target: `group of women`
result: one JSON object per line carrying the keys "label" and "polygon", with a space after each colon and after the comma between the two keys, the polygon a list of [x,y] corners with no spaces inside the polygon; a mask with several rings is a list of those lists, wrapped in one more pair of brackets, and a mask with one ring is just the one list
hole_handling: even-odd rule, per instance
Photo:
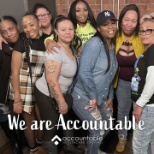
{"label": "group of women", "polygon": [[[113,112],[113,104],[114,92],[113,83],[115,77],[115,82],[116,94],[118,102],[118,120],[124,122],[125,117],[128,117],[132,104],[132,100],[137,103],[133,112],[137,124],[142,119],[145,123],[145,127],[144,132],[138,129],[134,131],[133,142],[133,148],[134,154],[146,154],[149,152],[153,153],[154,139],[154,131],[152,114],[154,109],[153,100],[153,68],[154,20],[150,15],[143,18],[140,26],[140,15],[138,7],[133,3],[124,7],[119,17],[118,30],[117,34],[117,20],[113,12],[106,10],[98,14],[96,22],[90,7],[87,2],[83,0],[77,0],[72,3],[67,17],[59,14],[53,21],[53,17],[49,9],[41,3],[34,6],[33,13],[26,13],[22,18],[23,33],[19,34],[19,30],[16,20],[10,16],[5,16],[0,19],[0,31],[2,36],[9,44],[2,44],[1,59],[7,55],[8,57],[8,64],[4,64],[4,60],[0,60],[0,66],[6,69],[6,65],[9,71],[5,76],[3,70],[0,81],[5,91],[0,102],[0,107],[7,108],[6,102],[4,98],[8,97],[8,84],[10,81],[10,97],[13,110],[17,114],[22,114],[27,127],[24,131],[30,150],[30,154],[58,154],[58,150],[52,139],[57,133],[57,129],[55,126],[58,122],[59,115],[63,115],[64,121],[72,120],[70,107],[73,102],[72,108],[75,113],[82,121],[86,120],[93,123],[97,122],[99,129],[88,129],[90,138],[96,137],[101,140],[87,140],[87,154],[100,153],[99,147],[103,139],[110,132],[99,125],[100,121],[105,120],[108,124],[109,118]],[[49,130],[46,127],[42,130],[35,132],[31,128],[33,120],[51,120],[53,129]],[[119,142],[116,148],[116,152],[124,152],[127,142],[127,130],[123,129],[119,131]],[[76,147],[69,139],[64,145],[64,153],[83,154],[84,150]],[[71,138],[75,135],[73,130],[62,130],[63,136]],[[46,43],[48,51],[52,50],[52,53],[46,51],[44,43],[45,38],[52,35],[51,38],[46,39]],[[68,94],[69,98],[64,97],[70,90],[72,97]],[[3,115],[8,114],[9,111],[1,114]],[[7,120],[5,115],[3,121]],[[55,100],[56,104],[52,104]],[[119,69],[117,70],[119,64]]]}

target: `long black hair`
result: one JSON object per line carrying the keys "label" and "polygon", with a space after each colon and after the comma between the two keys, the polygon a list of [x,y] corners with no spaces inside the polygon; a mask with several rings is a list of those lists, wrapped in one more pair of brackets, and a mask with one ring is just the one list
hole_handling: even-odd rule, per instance
{"label": "long black hair", "polygon": [[[24,43],[25,55],[25,62],[29,63],[28,64],[30,77],[31,79],[31,85],[32,83],[32,70],[30,60],[30,46],[32,41],[31,40],[25,33],[22,33],[22,38]],[[34,13],[30,12],[26,12],[23,16],[22,19],[27,16],[33,16],[38,22],[38,19],[36,15]]]}
{"label": "long black hair", "polygon": [[[110,69],[110,60],[109,49],[107,43],[105,39],[98,30],[97,31],[93,37],[97,37],[96,36],[100,38],[100,39],[103,43],[104,45],[105,51],[107,58],[108,62],[108,66],[106,72]],[[113,39],[110,41],[114,44],[115,44],[114,39]]]}
{"label": "long black hair", "polygon": [[68,15],[68,16],[71,20],[72,21],[75,28],[76,30],[77,26],[77,22],[78,24],[76,17],[76,6],[79,2],[83,2],[86,6],[88,10],[88,19],[91,25],[96,29],[97,29],[96,22],[92,11],[88,3],[84,0],[76,0],[71,4],[70,9]]}
{"label": "long black hair", "polygon": [[119,34],[121,37],[122,33],[122,20],[127,11],[133,10],[134,11],[137,13],[137,25],[134,32],[134,35],[137,36],[139,32],[140,20],[140,12],[137,6],[138,5],[132,4],[128,4],[130,5],[126,5],[122,10],[119,17],[118,28],[119,26]]}

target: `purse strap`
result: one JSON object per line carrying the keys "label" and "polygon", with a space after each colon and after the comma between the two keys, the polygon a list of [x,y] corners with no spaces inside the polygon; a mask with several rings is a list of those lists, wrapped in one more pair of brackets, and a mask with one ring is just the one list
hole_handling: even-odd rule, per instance
{"label": "purse strap", "polygon": [[77,77],[79,68],[79,62],[77,56],[75,54],[75,58],[77,66],[77,70],[75,75],[73,79],[73,81],[69,88],[68,89],[68,93],[71,94],[72,93],[77,82],[78,81]]}
{"label": "purse strap", "polygon": [[48,89],[49,93],[49,96],[52,98],[50,89],[49,85],[47,81],[46,72],[46,68],[44,66],[44,69],[45,77]]}

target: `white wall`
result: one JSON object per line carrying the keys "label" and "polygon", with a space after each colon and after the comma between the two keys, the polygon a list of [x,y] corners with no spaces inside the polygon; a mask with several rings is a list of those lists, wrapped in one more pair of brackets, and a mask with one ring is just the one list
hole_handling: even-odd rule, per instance
{"label": "white wall", "polygon": [[23,15],[28,9],[27,0],[0,0],[0,17],[2,17],[4,15],[10,15],[14,17],[15,17],[19,24],[21,30],[21,18]]}

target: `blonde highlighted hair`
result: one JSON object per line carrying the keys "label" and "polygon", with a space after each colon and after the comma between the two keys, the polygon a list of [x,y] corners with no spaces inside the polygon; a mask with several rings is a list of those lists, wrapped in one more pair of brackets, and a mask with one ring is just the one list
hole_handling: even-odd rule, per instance
{"label": "blonde highlighted hair", "polygon": [[146,21],[150,21],[154,22],[154,16],[150,14],[144,14],[140,20],[140,24],[141,24]]}

